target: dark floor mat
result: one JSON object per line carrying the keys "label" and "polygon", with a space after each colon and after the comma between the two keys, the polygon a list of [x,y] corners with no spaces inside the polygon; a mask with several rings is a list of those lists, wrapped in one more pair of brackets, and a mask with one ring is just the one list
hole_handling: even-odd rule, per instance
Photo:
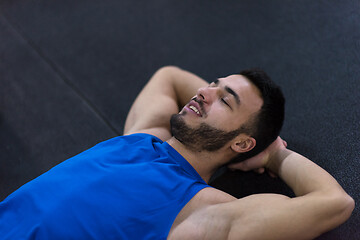
{"label": "dark floor mat", "polygon": [[[360,132],[360,27],[359,1],[291,1],[277,0],[212,2],[206,1],[115,1],[26,0],[4,1],[0,3],[1,14],[0,23],[0,144],[1,174],[0,198],[57,163],[91,146],[97,142],[122,133],[126,115],[134,99],[154,71],[164,65],[177,65],[200,75],[208,81],[250,67],[262,67],[282,87],[287,99],[285,124],[282,133],[291,148],[303,154],[330,172],[356,201],[360,201],[359,186]],[[292,195],[291,191],[281,182],[252,174],[226,173],[214,181],[214,185],[237,196],[261,192],[276,192]],[[360,239],[360,211],[357,205],[353,215],[347,223],[317,239]]]}

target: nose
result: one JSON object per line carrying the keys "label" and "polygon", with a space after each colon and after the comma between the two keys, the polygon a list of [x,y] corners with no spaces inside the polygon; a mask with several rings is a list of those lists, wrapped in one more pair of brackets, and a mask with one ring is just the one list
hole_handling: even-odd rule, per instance
{"label": "nose", "polygon": [[197,93],[197,97],[206,103],[210,103],[216,99],[217,94],[218,96],[219,89],[216,87],[206,87],[198,89]]}

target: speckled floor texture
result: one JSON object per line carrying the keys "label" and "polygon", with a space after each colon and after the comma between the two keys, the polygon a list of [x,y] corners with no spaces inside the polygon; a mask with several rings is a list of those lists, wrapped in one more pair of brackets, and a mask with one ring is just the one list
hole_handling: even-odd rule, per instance
{"label": "speckled floor texture", "polygon": [[[127,112],[138,93],[153,73],[160,67],[166,65],[175,65],[193,72],[209,81],[251,67],[261,67],[282,87],[287,100],[285,124],[281,135],[287,141],[290,148],[303,154],[331,173],[354,199],[359,203],[360,119],[360,2],[355,0],[333,1],[324,0],[316,1],[309,0],[289,1],[282,0],[206,1],[186,1],[106,0],[102,1],[38,0],[1,0],[0,5],[0,201],[22,185],[59,163],[99,142],[121,134]],[[251,173],[225,172],[213,180],[212,185],[237,197],[264,192],[275,192],[293,196],[291,190],[280,180]],[[360,211],[357,205],[351,218],[343,225],[317,238],[323,240],[360,240]]]}

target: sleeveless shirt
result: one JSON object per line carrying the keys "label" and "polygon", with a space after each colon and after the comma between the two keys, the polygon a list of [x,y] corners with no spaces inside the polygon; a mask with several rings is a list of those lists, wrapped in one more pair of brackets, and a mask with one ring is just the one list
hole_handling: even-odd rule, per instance
{"label": "sleeveless shirt", "polygon": [[116,137],[101,143],[61,163],[18,189],[0,203],[0,233],[1,239],[129,239],[166,239],[173,222],[180,211],[197,192],[208,186],[192,166],[174,149],[170,145],[151,135],[145,134],[134,134],[132,135]]}

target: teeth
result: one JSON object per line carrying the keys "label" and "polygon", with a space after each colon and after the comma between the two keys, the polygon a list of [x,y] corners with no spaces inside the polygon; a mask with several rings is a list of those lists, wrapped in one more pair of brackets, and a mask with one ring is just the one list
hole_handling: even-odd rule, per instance
{"label": "teeth", "polygon": [[191,109],[198,114],[200,114],[199,110],[195,107],[193,106],[189,106],[190,110]]}

